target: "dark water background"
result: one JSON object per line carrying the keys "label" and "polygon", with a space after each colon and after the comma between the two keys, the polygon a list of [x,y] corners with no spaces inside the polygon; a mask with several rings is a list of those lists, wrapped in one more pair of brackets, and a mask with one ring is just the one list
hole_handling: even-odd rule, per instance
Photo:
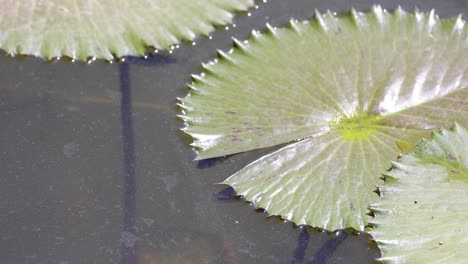
{"label": "dark water background", "polygon": [[213,184],[223,180],[268,150],[252,152],[198,163],[193,161],[194,154],[188,145],[190,140],[178,130],[184,125],[175,115],[179,113],[175,98],[185,96],[189,74],[200,72],[200,63],[214,58],[217,49],[228,50],[231,46],[230,36],[247,39],[252,29],[264,30],[266,21],[274,26],[283,26],[290,18],[309,19],[315,9],[342,12],[353,6],[358,10],[367,11],[373,3],[379,3],[385,8],[392,10],[400,3],[405,10],[411,10],[416,6],[425,12],[433,8],[442,18],[468,13],[468,2],[464,0],[426,1],[340,1],[270,0],[250,10],[251,15],[241,14],[235,18],[236,27],[214,31],[211,40],[203,37],[196,40],[196,45],[183,44],[172,54],[157,55],[145,60],[128,57],[125,63],[111,64],[101,61],[87,64],[62,61],[50,62],[31,57],[13,58],[0,54],[0,263],[129,263],[258,263],[372,263],[380,253],[366,234],[357,235],[347,231],[337,235],[304,228],[300,229],[275,217],[267,218],[265,213],[256,211],[247,204],[233,197],[232,190]]}

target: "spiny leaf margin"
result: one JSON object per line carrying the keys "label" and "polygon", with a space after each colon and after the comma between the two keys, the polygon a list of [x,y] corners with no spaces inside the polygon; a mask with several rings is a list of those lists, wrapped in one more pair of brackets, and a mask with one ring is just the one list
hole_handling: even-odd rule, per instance
{"label": "spiny leaf margin", "polygon": [[232,22],[233,12],[246,10],[254,5],[254,0],[152,0],[148,1],[140,0],[131,1],[121,0],[87,0],[67,1],[47,0],[43,1],[35,0],[31,1],[19,0],[0,0],[0,5],[5,8],[0,9],[0,48],[11,54],[19,54],[32,55],[49,59],[65,56],[75,59],[84,60],[91,58],[98,58],[110,60],[128,55],[144,55],[148,47],[165,50],[174,45],[186,40],[193,40],[196,36],[205,35],[214,30],[214,26],[224,25]]}

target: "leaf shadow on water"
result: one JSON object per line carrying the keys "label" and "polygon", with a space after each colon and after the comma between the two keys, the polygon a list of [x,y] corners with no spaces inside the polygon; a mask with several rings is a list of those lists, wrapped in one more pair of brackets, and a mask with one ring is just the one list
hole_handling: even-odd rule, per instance
{"label": "leaf shadow on water", "polygon": [[[320,230],[307,226],[302,225],[298,227],[300,230],[297,240],[297,244],[293,253],[292,254],[290,264],[300,264],[304,263],[311,264],[324,264],[329,263],[329,261],[335,254],[344,241],[352,236],[363,235],[367,235],[367,234],[359,232],[353,229],[342,229],[329,234],[331,236],[313,255],[306,259],[306,255],[310,240],[311,233],[318,232],[328,232],[325,230]],[[230,186],[212,194],[212,201],[221,202],[229,202],[239,200],[243,200],[242,197],[238,196],[234,189]],[[312,231],[308,231],[309,227]]]}
{"label": "leaf shadow on water", "polygon": [[205,169],[210,168],[222,163],[230,157],[231,156],[225,156],[223,157],[211,158],[197,161],[197,168],[201,169]]}
{"label": "leaf shadow on water", "polygon": [[160,53],[149,53],[145,56],[144,57],[134,56],[125,56],[123,59],[125,62],[138,65],[149,66],[149,67],[160,66],[170,64],[174,64],[178,62],[174,57],[175,56],[170,56],[170,54],[166,53],[158,52]]}
{"label": "leaf shadow on water", "polygon": [[[323,245],[307,262],[309,264],[318,264],[327,263],[328,259],[332,257],[334,253],[348,236],[348,234],[346,230],[340,230],[342,231],[338,231],[336,237],[330,239],[326,242]],[[300,245],[299,243],[298,247],[298,249]],[[304,230],[306,230],[305,227]],[[292,262],[295,263],[297,262]]]}
{"label": "leaf shadow on water", "polygon": [[135,243],[137,235],[136,218],[136,181],[135,172],[136,168],[133,124],[131,95],[130,64],[126,62],[119,63],[119,76],[121,95],[122,93],[120,106],[121,114],[121,124],[123,160],[123,168],[124,172],[123,177],[123,229],[121,235],[120,245],[121,263],[128,264],[136,263]]}
{"label": "leaf shadow on water", "polygon": [[132,84],[130,76],[130,71],[131,65],[139,65],[151,67],[155,67],[177,63],[176,59],[168,54],[162,53],[152,53],[144,57],[132,56],[126,56],[119,61],[119,79],[121,96],[120,101],[121,124],[123,161],[123,168],[124,172],[123,177],[123,229],[121,233],[120,246],[121,264],[132,264],[137,263],[136,243],[138,236],[137,232],[136,213],[136,184],[136,163],[135,152],[132,98],[131,94],[132,88]]}

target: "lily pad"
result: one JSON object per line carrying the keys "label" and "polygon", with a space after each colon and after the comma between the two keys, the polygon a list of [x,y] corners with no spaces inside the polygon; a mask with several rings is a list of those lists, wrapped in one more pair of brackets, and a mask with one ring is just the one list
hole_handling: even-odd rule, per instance
{"label": "lily pad", "polygon": [[461,17],[450,19],[439,19],[435,13],[407,13],[400,8],[390,13],[375,5],[369,13],[361,13],[354,10],[343,16],[317,13],[312,21],[291,21],[286,28],[275,28],[268,25],[264,33],[254,31],[250,41],[234,41],[234,48],[226,53],[219,50],[219,58],[203,66],[203,74],[193,76],[189,95],[180,101],[186,126],[183,130],[194,138],[193,146],[198,152],[197,160],[216,157],[289,143],[278,150],[257,160],[224,181],[249,201],[275,215],[294,222],[332,230],[350,227],[363,231],[367,221],[368,207],[377,185],[381,185],[380,172],[388,169],[389,161],[417,144],[420,138],[430,135],[430,130],[450,126],[455,121],[468,126],[468,70],[467,66],[468,52],[467,30]]}
{"label": "lily pad", "polygon": [[108,59],[130,55],[143,55],[147,47],[151,46],[157,49],[165,49],[183,40],[191,40],[198,35],[205,35],[214,29],[214,25],[223,25],[231,22],[233,16],[232,11],[245,10],[253,5],[253,0],[134,0],[130,1],[122,0],[105,0],[95,1],[81,0],[71,1],[49,0],[0,0],[0,36],[0,47],[9,53],[14,54],[18,53],[50,58],[65,56],[75,59],[85,60],[89,57]]}
{"label": "lily pad", "polygon": [[468,228],[468,131],[457,124],[452,131],[445,130],[434,135],[432,140],[421,144],[412,152],[400,158],[386,175],[388,183],[381,187],[381,199],[371,206],[376,216],[372,223],[375,229],[370,232],[378,242],[383,254],[381,261],[387,263],[465,263],[468,258],[468,239],[467,235]]}

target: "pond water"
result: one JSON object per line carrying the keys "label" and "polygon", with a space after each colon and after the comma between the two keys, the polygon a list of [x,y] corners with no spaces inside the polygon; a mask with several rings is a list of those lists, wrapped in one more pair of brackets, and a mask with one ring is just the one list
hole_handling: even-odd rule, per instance
{"label": "pond water", "polygon": [[[263,29],[266,21],[274,26],[282,26],[292,17],[300,19],[311,18],[314,9],[342,12],[353,6],[359,10],[368,10],[372,3],[380,2],[384,8],[393,9],[398,5],[398,1],[289,1],[269,0],[247,14],[239,15],[235,21],[236,27],[216,30],[210,38],[199,38],[195,42],[182,44],[171,54],[158,53],[146,59],[129,58],[123,63],[94,62],[90,64],[61,61],[48,62],[34,57],[9,57],[2,53],[0,59],[0,263],[140,263],[145,264],[174,263],[374,263],[380,253],[367,234],[356,234],[349,230],[331,234],[308,228],[297,228],[292,224],[258,211],[234,196],[233,190],[216,184],[269,150],[257,151],[194,163],[194,153],[189,146],[190,140],[179,130],[184,123],[175,116],[181,112],[176,105],[176,98],[185,96],[189,74],[200,72],[200,63],[214,58],[217,49],[228,50],[231,46],[231,36],[246,40],[252,28]],[[405,11],[417,6],[424,12],[434,8],[442,18],[468,12],[467,1],[400,1]]]}

